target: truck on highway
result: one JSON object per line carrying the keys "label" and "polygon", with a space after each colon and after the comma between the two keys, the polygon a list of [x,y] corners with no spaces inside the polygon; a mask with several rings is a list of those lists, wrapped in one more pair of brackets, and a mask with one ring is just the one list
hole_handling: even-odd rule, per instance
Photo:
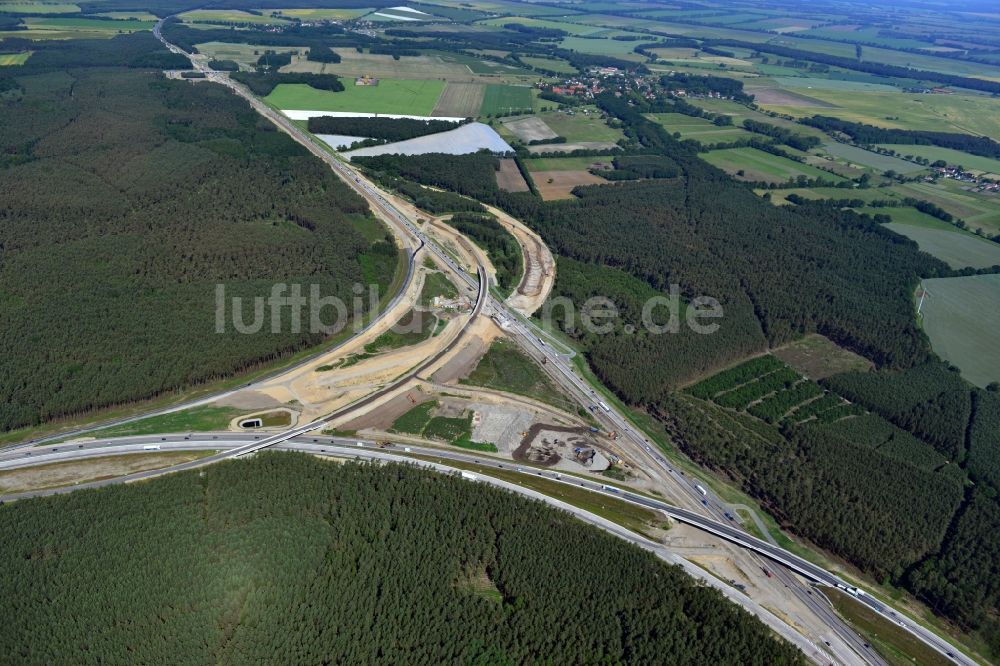
{"label": "truck on highway", "polygon": [[474,481],[478,480],[478,475],[465,471],[461,471],[461,478],[469,480]]}
{"label": "truck on highway", "polygon": [[160,450],[161,446],[157,444],[153,444],[151,445],[145,445],[143,446],[143,450]]}
{"label": "truck on highway", "polygon": [[705,488],[699,484],[695,484],[697,485],[695,486],[699,493],[703,495],[703,496],[707,496],[707,492]]}
{"label": "truck on highway", "polygon": [[609,412],[610,412],[610,408],[605,402],[601,401],[599,401],[599,405],[604,411]]}

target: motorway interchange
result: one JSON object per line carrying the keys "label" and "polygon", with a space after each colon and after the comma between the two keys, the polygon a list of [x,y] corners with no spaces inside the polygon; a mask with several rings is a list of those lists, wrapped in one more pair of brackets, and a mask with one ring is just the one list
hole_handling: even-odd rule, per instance
{"label": "motorway interchange", "polygon": [[[567,353],[561,353],[540,329],[491,293],[487,271],[480,265],[472,275],[393,203],[393,199],[283,116],[223,74],[211,70],[198,58],[191,59],[210,81],[223,84],[248,101],[252,107],[333,168],[343,180],[365,198],[406,247],[411,248],[406,284],[413,277],[415,256],[420,252],[432,253],[437,264],[449,267],[449,276],[477,294],[474,307],[464,329],[447,346],[396,381],[321,418],[272,435],[236,433],[199,433],[122,438],[55,444],[47,441],[94,433],[95,428],[87,428],[0,451],[0,470],[152,450],[213,451],[209,456],[162,470],[153,470],[67,488],[30,492],[2,498],[8,500],[142,479],[251,454],[269,447],[296,450],[322,455],[417,463],[442,471],[455,471],[448,462],[476,465],[480,469],[501,468],[513,473],[546,477],[551,481],[569,483],[659,512],[740,547],[749,562],[764,563],[782,585],[829,628],[829,640],[815,641],[790,628],[785,622],[710,575],[708,580],[801,648],[808,657],[819,663],[885,663],[878,654],[835,615],[830,605],[811,590],[812,585],[837,587],[848,591],[868,607],[907,630],[957,664],[976,663],[934,633],[840,577],[772,543],[752,537],[735,521],[726,504],[711,492],[676,469],[624,415],[601,399],[595,388],[577,373]],[[483,314],[493,319],[510,339],[535,360],[566,394],[583,406],[601,405],[594,415],[604,428],[620,433],[615,445],[656,482],[670,503],[617,486],[512,463],[508,460],[453,450],[398,445],[390,449],[379,448],[373,441],[325,437],[315,434],[344,416],[370,406],[397,392],[422,371],[432,367],[459,344],[470,324]],[[661,545],[544,496],[544,500],[561,506],[642,547],[663,550]],[[705,574],[679,557],[660,552],[699,576]],[[170,411],[210,402],[218,395],[176,407]],[[174,52],[183,52],[163,39],[158,24],[153,33]],[[518,491],[524,490],[485,477],[481,478]]]}

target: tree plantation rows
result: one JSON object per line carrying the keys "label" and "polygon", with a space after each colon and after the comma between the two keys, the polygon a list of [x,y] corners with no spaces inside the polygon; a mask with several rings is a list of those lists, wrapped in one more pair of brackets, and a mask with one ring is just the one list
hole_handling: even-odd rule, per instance
{"label": "tree plantation rows", "polygon": [[[18,101],[1,103],[0,150],[11,162],[0,174],[0,353],[0,431],[141,399],[250,368],[321,341],[305,317],[300,332],[292,332],[287,309],[279,332],[272,335],[269,320],[260,334],[246,335],[236,332],[230,297],[242,297],[241,319],[249,325],[255,319],[253,297],[267,297],[274,282],[317,285],[322,296],[338,296],[351,303],[353,282],[375,281],[386,288],[397,265],[395,245],[383,237],[371,242],[357,230],[371,225],[366,204],[314,158],[220,86],[167,81],[157,72],[118,68],[33,69],[30,64],[17,68],[23,93]],[[226,288],[224,333],[216,333],[216,284]],[[135,36],[107,41],[133,44]],[[149,48],[162,48],[149,37]]]}
{"label": "tree plantation rows", "polygon": [[562,512],[491,487],[402,465],[334,464],[299,454],[274,452],[142,483],[0,506],[0,555],[2,559],[0,653],[18,664],[89,663],[243,664],[248,663],[492,663],[641,663],[767,665],[805,663],[800,653],[780,641],[758,620],[676,568]]}
{"label": "tree plantation rows", "polygon": [[[763,502],[791,529],[882,578],[907,588],[937,611],[990,639],[1000,627],[993,618],[1000,601],[1000,575],[994,566],[1000,556],[995,536],[1000,516],[1000,396],[967,385],[953,368],[936,361],[899,372],[854,372],[834,375],[821,381],[830,392],[795,409],[774,429],[753,420],[750,415],[769,421],[797,398],[800,387],[821,387],[805,381],[748,406],[745,401],[725,398],[749,390],[782,371],[781,361],[765,355],[724,371],[664,401],[656,410],[678,443],[691,457],[727,475]],[[990,648],[1000,655],[1000,643]],[[781,404],[769,410],[772,400]]]}

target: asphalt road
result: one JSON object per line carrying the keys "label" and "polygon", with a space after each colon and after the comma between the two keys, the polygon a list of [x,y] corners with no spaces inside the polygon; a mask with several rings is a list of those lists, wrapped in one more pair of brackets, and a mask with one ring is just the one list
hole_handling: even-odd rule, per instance
{"label": "asphalt road", "polygon": [[[0,453],[0,471],[117,454],[159,451],[220,450],[215,455],[162,470],[151,470],[113,479],[108,479],[66,487],[33,491],[0,497],[2,502],[64,493],[86,488],[98,488],[114,484],[152,478],[170,472],[194,468],[271,446],[280,450],[293,450],[339,457],[414,462],[411,454],[426,456],[445,462],[458,462],[538,477],[578,487],[661,512],[674,519],[727,540],[782,565],[819,585],[853,590],[851,585],[834,574],[777,546],[752,536],[728,521],[719,521],[613,485],[511,462],[482,454],[410,445],[395,445],[381,449],[375,441],[299,434],[277,441],[273,437],[255,436],[239,433],[191,433],[171,435],[152,435],[99,440],[18,451],[6,450]],[[952,646],[908,617],[891,609],[864,593],[855,596],[880,615],[906,629],[956,663],[972,666],[975,662],[959,652]]]}

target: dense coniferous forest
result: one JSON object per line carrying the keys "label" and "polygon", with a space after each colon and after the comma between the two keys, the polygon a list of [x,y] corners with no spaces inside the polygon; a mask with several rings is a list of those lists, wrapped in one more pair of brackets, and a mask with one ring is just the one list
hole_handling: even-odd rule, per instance
{"label": "dense coniferous forest", "polygon": [[[837,374],[822,381],[833,397],[852,400],[853,412],[832,406],[832,398],[822,407],[830,412],[798,411],[778,428],[770,428],[742,413],[701,402],[710,398],[722,406],[734,406],[725,398],[753,386],[752,376],[777,374],[763,359],[724,372],[664,401],[655,409],[678,445],[694,459],[730,477],[763,502],[789,529],[852,561],[879,578],[903,586],[967,630],[979,630],[995,655],[1000,653],[995,615],[1000,599],[1000,576],[995,567],[998,556],[996,532],[1000,511],[997,492],[1000,466],[1000,399],[993,393],[968,386],[953,368],[936,361],[902,371]],[[739,387],[718,397],[715,392],[731,386]],[[873,412],[858,416],[858,405]],[[753,415],[767,400],[748,410]]]}
{"label": "dense coniferous forest", "polygon": [[521,248],[514,237],[490,214],[458,213],[447,220],[448,224],[471,239],[486,251],[495,269],[498,286],[503,292],[510,292],[519,284],[524,270]]}
{"label": "dense coniferous forest", "polygon": [[678,569],[562,512],[491,487],[406,466],[337,465],[295,453],[263,453],[248,461],[230,462],[137,484],[0,506],[0,556],[6,564],[0,578],[2,615],[0,653],[19,664],[101,663],[643,663],[765,665],[804,663],[801,653],[779,640],[758,620]]}
{"label": "dense coniferous forest", "polygon": [[930,81],[994,94],[1000,93],[1000,83],[979,78],[975,78],[862,60],[814,51],[810,51],[769,43],[754,43],[735,40],[722,39],[705,41],[710,45],[725,46],[748,49],[755,52],[761,52],[863,72],[881,76]]}
{"label": "dense coniferous forest", "polygon": [[331,74],[293,73],[285,74],[274,71],[242,72],[236,71],[231,73],[230,77],[244,84],[255,94],[259,96],[268,96],[278,84],[305,84],[317,89],[339,92],[345,89],[338,76]]}
{"label": "dense coniferous forest", "polygon": [[366,137],[391,142],[400,141],[449,130],[459,126],[456,122],[444,120],[426,120],[403,118],[313,116],[308,121],[308,131],[319,134],[329,134]]}
{"label": "dense coniferous forest", "polygon": [[[677,165],[675,177],[577,188],[575,200],[543,203],[531,195],[502,193],[495,185],[495,159],[488,155],[364,158],[364,166],[379,173],[449,189],[504,207],[536,228],[558,258],[554,296],[567,296],[578,306],[592,296],[608,297],[620,313],[607,332],[592,334],[575,318],[554,307],[551,320],[579,342],[596,374],[629,403],[646,407],[667,426],[674,440],[694,459],[730,477],[765,504],[786,527],[887,581],[907,588],[964,628],[995,636],[999,581],[994,565],[997,482],[1000,471],[1000,397],[968,386],[950,367],[935,360],[924,335],[916,328],[912,292],[921,277],[954,275],[948,267],[866,216],[832,206],[775,207],[698,158],[693,145],[678,141],[643,116],[645,101],[601,96],[597,105],[623,122],[626,139],[641,146],[641,154],[621,156],[622,164],[644,164],[659,155]],[[875,362],[882,372],[833,376],[820,386],[777,375],[743,392],[763,399],[739,410],[671,392],[675,387],[757,352],[789,341],[815,331]],[[672,284],[678,284],[680,325],[676,333],[651,334],[641,326],[642,305],[653,296],[668,294]],[[719,299],[726,313],[713,335],[694,334],[683,323],[691,299],[702,294]],[[781,417],[795,401],[811,401],[793,420]],[[663,324],[669,312],[654,311],[653,321]],[[766,392],[784,387],[785,391],[768,398]]]}
{"label": "dense coniferous forest", "polygon": [[[928,359],[929,345],[915,324],[910,294],[920,277],[952,274],[944,263],[918,251],[916,244],[855,213],[822,207],[793,210],[773,206],[710,165],[622,100],[606,95],[598,103],[625,122],[626,134],[640,142],[646,152],[666,154],[682,171],[676,178],[577,188],[575,200],[543,204],[529,194],[500,192],[495,183],[496,158],[485,154],[456,157],[433,154],[411,157],[391,155],[355,159],[362,165],[377,172],[449,189],[504,207],[533,225],[557,254],[599,267],[621,269],[662,293],[677,283],[683,297],[712,296],[724,306],[726,316],[717,323],[733,343],[701,342],[686,334],[638,337],[600,336],[591,340],[588,353],[597,373],[631,403],[653,403],[674,387],[768,345],[778,345],[806,332],[819,332],[886,367],[907,367]],[[557,276],[559,294],[578,290]]]}
{"label": "dense coniferous forest", "polygon": [[894,129],[882,128],[866,124],[848,121],[828,116],[818,115],[802,119],[803,123],[817,128],[829,133],[842,133],[850,137],[854,142],[867,145],[883,143],[888,144],[932,145],[948,148],[986,157],[1000,157],[1000,144],[988,137],[949,132]]}
{"label": "dense coniferous forest", "polygon": [[[215,286],[225,284],[228,296],[267,296],[274,281],[319,285],[323,294],[352,298],[351,283],[369,281],[387,285],[396,266],[395,245],[388,239],[372,245],[358,229],[374,225],[365,203],[303,149],[222,87],[165,80],[160,72],[118,67],[88,67],[142,57],[142,47],[155,54],[163,47],[148,35],[118,37],[90,51],[91,59],[67,69],[61,58],[31,58],[14,79],[24,92],[18,99],[1,103],[0,150],[5,165],[0,174],[0,352],[6,360],[0,370],[0,430],[149,397],[270,361],[323,339],[304,323],[301,333],[292,333],[286,316],[282,334],[238,335],[229,316],[225,334],[215,334]],[[79,43],[46,43],[40,52],[80,52]],[[253,303],[244,302],[244,321],[253,321]]]}

